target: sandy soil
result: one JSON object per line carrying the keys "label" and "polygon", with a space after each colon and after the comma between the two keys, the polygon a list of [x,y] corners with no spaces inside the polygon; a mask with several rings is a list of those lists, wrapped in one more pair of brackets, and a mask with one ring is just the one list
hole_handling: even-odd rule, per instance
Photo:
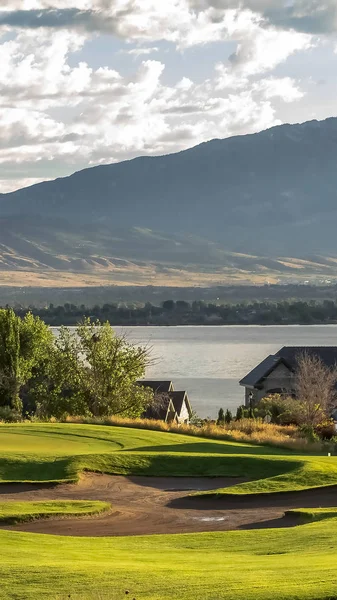
{"label": "sandy soil", "polygon": [[237,498],[188,497],[195,490],[209,490],[233,485],[242,481],[237,478],[166,478],[126,477],[95,474],[84,474],[79,484],[65,484],[54,486],[41,486],[21,484],[0,485],[0,501],[51,500],[101,500],[110,502],[113,506],[110,512],[90,518],[55,519],[37,521],[16,526],[6,526],[5,529],[73,536],[108,536],[219,531],[268,527],[284,527],[298,524],[295,518],[284,516],[284,512],[290,508],[321,507],[337,506],[337,486],[324,489],[299,492]]}

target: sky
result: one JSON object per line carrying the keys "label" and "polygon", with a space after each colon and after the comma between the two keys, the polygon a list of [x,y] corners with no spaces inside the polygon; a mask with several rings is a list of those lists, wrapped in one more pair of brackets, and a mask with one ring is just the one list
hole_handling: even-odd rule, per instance
{"label": "sky", "polygon": [[45,180],[67,175],[87,167],[129,159],[141,155],[158,155],[179,151],[211,139],[256,132],[286,122],[294,123],[337,116],[337,0],[0,0],[0,192],[7,192]]}

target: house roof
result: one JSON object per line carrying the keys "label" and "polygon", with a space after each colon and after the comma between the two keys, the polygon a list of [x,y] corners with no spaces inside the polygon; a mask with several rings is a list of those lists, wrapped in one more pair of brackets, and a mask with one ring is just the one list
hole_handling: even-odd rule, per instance
{"label": "house roof", "polygon": [[323,363],[328,367],[334,367],[337,363],[337,346],[296,346],[298,347],[285,346],[278,352],[276,356],[283,358],[291,367],[291,368],[295,369],[299,355],[308,354],[312,356],[316,356],[320,358]]}
{"label": "house roof", "polygon": [[192,410],[190,402],[186,391],[174,391],[164,393],[159,399],[149,406],[144,414],[144,418],[157,419],[162,420],[166,420],[169,412],[173,413],[177,416],[180,417],[184,402],[185,402],[190,418],[192,415]]}
{"label": "house roof", "polygon": [[139,380],[137,383],[142,386],[151,388],[154,392],[155,393],[166,393],[170,392],[174,390],[174,387],[172,381],[163,381],[143,380]]}
{"label": "house roof", "polygon": [[283,362],[282,358],[276,355],[270,355],[259,364],[238,383],[244,386],[253,387],[257,385],[264,378],[268,376],[277,365]]}
{"label": "house roof", "polygon": [[169,412],[176,413],[176,411],[173,403],[169,396],[164,396],[159,403],[155,403],[149,406],[145,412],[143,416],[144,418],[160,420],[166,421]]}
{"label": "house roof", "polygon": [[186,403],[186,406],[189,413],[190,418],[192,414],[192,408],[186,391],[172,391],[174,392],[169,392],[169,396],[171,399],[178,416],[180,416],[184,402]]}
{"label": "house roof", "polygon": [[278,351],[275,355],[270,355],[258,365],[239,382],[241,385],[249,387],[255,387],[265,378],[281,363],[283,364],[293,372],[296,368],[298,356],[302,354],[306,354],[318,356],[326,366],[331,367],[337,364],[337,346],[322,346],[320,347],[304,346],[289,347],[285,346]]}

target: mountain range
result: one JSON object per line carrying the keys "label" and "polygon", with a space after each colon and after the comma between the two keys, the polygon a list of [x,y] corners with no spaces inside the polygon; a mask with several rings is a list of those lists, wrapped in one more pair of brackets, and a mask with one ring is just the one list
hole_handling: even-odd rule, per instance
{"label": "mountain range", "polygon": [[178,285],[206,285],[249,281],[262,282],[336,277],[337,271],[337,117],[326,120],[274,127],[260,133],[207,142],[185,151],[165,156],[141,157],[128,161],[86,169],[70,176],[46,182],[0,196],[0,284],[89,285],[99,283]]}

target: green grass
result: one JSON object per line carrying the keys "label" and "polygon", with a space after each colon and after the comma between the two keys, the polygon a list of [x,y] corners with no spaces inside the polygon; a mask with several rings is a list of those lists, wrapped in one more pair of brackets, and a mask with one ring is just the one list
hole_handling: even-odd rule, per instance
{"label": "green grass", "polygon": [[21,523],[38,519],[44,519],[54,517],[71,517],[90,516],[102,513],[110,509],[111,505],[109,503],[97,501],[49,501],[19,502],[11,501],[9,502],[0,502],[0,523],[12,524]]}
{"label": "green grass", "polygon": [[[78,538],[0,531],[0,599],[25,600],[64,600],[70,596],[74,600],[119,600],[126,597],[142,600],[335,600],[337,596],[336,564],[337,560],[337,508],[323,509],[308,509],[291,512],[307,524],[292,528],[180,535],[103,538]],[[0,481],[74,481],[84,469],[118,474],[243,476],[252,480],[219,493],[246,494],[293,490],[337,484],[337,457],[295,455],[290,452],[252,445],[201,439],[175,434],[115,427],[63,424],[23,425],[0,425]],[[23,503],[10,502],[0,504],[0,519],[28,519],[47,515],[68,514],[79,510],[79,503]],[[80,503],[84,514],[90,508],[100,510],[99,503]]]}
{"label": "green grass", "polygon": [[337,508],[320,508],[312,509],[307,508],[303,509],[293,509],[289,510],[284,514],[298,517],[302,523],[316,522],[328,519],[337,519]]}
{"label": "green grass", "polygon": [[130,591],[128,598],[142,600],[325,600],[337,597],[336,563],[337,559],[337,519],[332,519],[288,529],[245,531],[217,533],[118,538],[74,538],[0,531],[0,542],[3,549],[0,564],[0,599],[41,600],[45,598],[67,599],[70,593],[72,598],[120,600],[125,597],[125,591]]}
{"label": "green grass", "polygon": [[80,473],[85,470],[125,475],[165,476],[232,476],[245,477],[251,481],[229,488],[217,490],[217,494],[252,494],[293,491],[337,484],[337,457],[307,455],[297,455],[289,451],[274,448],[192,437],[178,434],[121,427],[73,424],[15,424],[11,425],[0,425],[0,482],[44,482],[77,481]]}

